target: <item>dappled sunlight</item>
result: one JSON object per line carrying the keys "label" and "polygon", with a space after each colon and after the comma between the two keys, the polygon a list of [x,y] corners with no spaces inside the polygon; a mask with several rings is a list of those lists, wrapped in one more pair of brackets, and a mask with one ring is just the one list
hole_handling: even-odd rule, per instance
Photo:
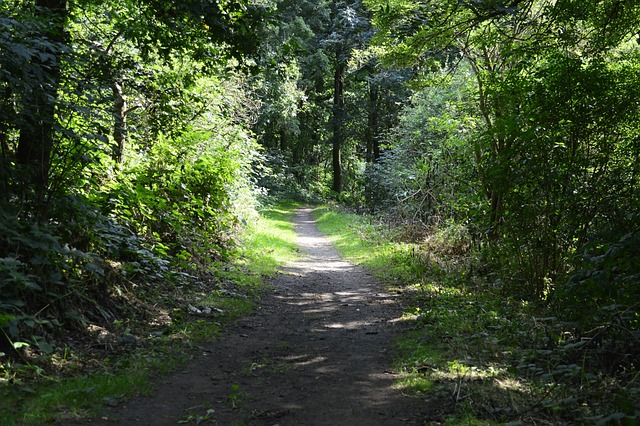
{"label": "dappled sunlight", "polygon": [[430,393],[434,390],[435,385],[434,381],[424,376],[409,375],[405,375],[395,382],[394,386],[399,389],[412,392],[418,394],[423,394]]}
{"label": "dappled sunlight", "polygon": [[371,325],[371,322],[365,321],[348,321],[350,322],[331,323],[325,325],[325,328],[332,329],[340,329],[353,330]]}
{"label": "dappled sunlight", "polygon": [[401,315],[397,317],[389,320],[388,322],[392,324],[394,323],[411,322],[412,322],[416,319],[414,318],[408,317],[404,315]]}
{"label": "dappled sunlight", "polygon": [[[292,365],[294,369],[314,375],[318,379],[328,380],[339,383],[352,377],[351,364],[344,360],[344,355],[329,353],[313,355],[306,353],[294,353],[296,352],[280,357],[276,363],[284,362]],[[360,377],[357,381],[361,393],[365,394],[379,392],[381,388],[391,390],[397,387],[395,383],[396,375],[386,371],[372,371]],[[387,404],[387,401],[372,397],[370,400],[363,401],[362,399],[357,399],[361,405],[369,405],[374,406]],[[347,356],[361,357],[363,363],[367,363],[368,356],[354,353]],[[320,348],[325,350],[329,348]]]}
{"label": "dappled sunlight", "polygon": [[486,366],[480,366],[470,365],[454,360],[455,361],[448,362],[447,365],[440,368],[433,368],[431,374],[430,373],[431,378],[441,380],[480,380],[499,377],[507,373],[504,367],[497,367],[492,365]]}
{"label": "dappled sunlight", "polygon": [[[306,307],[301,312],[307,315],[321,314],[325,314],[339,311],[350,310],[357,312],[364,316],[368,315],[367,311],[367,307],[374,303],[380,305],[395,303],[385,294],[371,294],[367,291],[359,292],[301,293],[293,296],[289,295],[280,295],[276,297],[291,305]],[[362,320],[362,321],[343,323],[342,328],[352,328],[358,326],[368,325],[372,323],[371,321]],[[398,319],[391,319],[390,321],[396,322]]]}
{"label": "dappled sunlight", "polygon": [[317,356],[315,357],[310,359],[306,359],[302,361],[295,361],[295,365],[298,366],[305,366],[319,363],[323,362],[327,360],[327,357],[323,356]]}
{"label": "dappled sunlight", "polygon": [[296,410],[300,410],[304,408],[301,405],[292,403],[285,403],[287,404],[283,404],[283,408],[287,410],[295,411]]}
{"label": "dappled sunlight", "polygon": [[500,388],[510,391],[515,391],[525,393],[531,392],[529,386],[521,381],[513,378],[495,378],[494,383]]}
{"label": "dappled sunlight", "polygon": [[[275,348],[271,343],[259,351],[259,360],[266,366],[257,373],[265,375],[266,383],[283,379],[285,373],[290,379],[288,387],[279,387],[277,397],[282,399],[275,402],[277,414],[286,409],[288,418],[305,418],[307,409],[316,405],[321,392],[322,405],[320,411],[325,415],[330,412],[332,420],[354,418],[375,419],[374,424],[394,418],[397,408],[404,399],[393,385],[397,376],[386,369],[390,337],[401,314],[401,309],[393,307],[398,298],[384,291],[372,276],[360,267],[342,259],[331,242],[319,233],[313,220],[306,219],[308,212],[298,215],[297,223],[299,256],[282,267],[272,297],[275,302],[272,309],[286,316],[286,332],[281,338],[282,344]],[[297,402],[288,406],[285,397]],[[329,388],[333,391],[322,391]]]}
{"label": "dappled sunlight", "polygon": [[287,266],[282,268],[282,272],[296,273],[304,275],[313,272],[321,272],[338,271],[347,272],[353,269],[353,265],[347,262],[341,261],[337,259],[315,259],[312,258],[304,260],[299,260],[291,262]]}
{"label": "dappled sunlight", "polygon": [[332,374],[341,373],[341,370],[338,365],[326,365],[328,366],[324,366],[318,367],[315,371],[316,373],[321,374]]}
{"label": "dappled sunlight", "polygon": [[308,247],[320,247],[326,245],[326,238],[322,236],[298,236],[297,241],[298,245],[303,248]]}

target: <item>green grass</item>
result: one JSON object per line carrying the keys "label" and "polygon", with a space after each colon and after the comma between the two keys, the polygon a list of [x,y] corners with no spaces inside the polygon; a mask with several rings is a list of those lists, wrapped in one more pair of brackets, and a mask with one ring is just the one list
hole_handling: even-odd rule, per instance
{"label": "green grass", "polygon": [[70,356],[65,361],[67,371],[73,370],[77,373],[70,378],[43,373],[28,378],[16,378],[0,383],[0,426],[27,425],[40,425],[56,421],[64,423],[65,419],[80,419],[96,415],[104,404],[113,405],[139,394],[147,394],[153,391],[155,377],[177,369],[187,361],[190,348],[197,347],[198,342],[214,339],[226,323],[247,314],[253,309],[265,284],[264,278],[274,275],[281,265],[297,256],[294,227],[291,221],[299,204],[291,203],[282,203],[263,209],[258,220],[248,226],[242,236],[242,246],[231,262],[218,264],[215,277],[224,283],[224,289],[194,294],[192,303],[200,308],[215,309],[218,314],[212,318],[195,318],[181,308],[174,308],[170,314],[173,321],[164,333],[146,341],[144,349],[132,351],[116,359],[94,360],[91,373],[86,373],[88,360]]}
{"label": "green grass", "polygon": [[[320,207],[313,212],[320,230],[332,240],[343,256],[355,263],[360,264],[375,274],[387,285],[403,293],[405,305],[404,319],[411,324],[410,331],[406,332],[398,339],[396,368],[401,378],[395,384],[404,392],[426,400],[438,408],[433,418],[445,424],[484,425],[496,424],[494,418],[475,405],[471,405],[466,401],[495,402],[504,400],[506,393],[499,389],[499,383],[508,379],[507,368],[498,363],[496,354],[509,349],[508,345],[486,331],[487,326],[500,330],[508,324],[498,312],[501,302],[492,300],[482,294],[475,293],[464,281],[464,274],[454,267],[449,267],[424,253],[419,245],[395,242],[387,227],[372,224],[372,218],[337,212],[327,207]],[[522,399],[526,394],[516,394],[514,398]]]}
{"label": "green grass", "polygon": [[13,385],[5,385],[0,388],[0,426],[21,425],[39,425],[51,423],[55,421],[64,424],[65,420],[85,418],[96,415],[104,404],[115,405],[134,395],[147,394],[153,389],[153,377],[173,370],[184,363],[186,359],[183,353],[179,352],[170,357],[168,350],[153,354],[134,353],[118,361],[118,365],[111,365],[109,360],[103,360],[103,371],[69,378],[43,377],[36,383]]}
{"label": "green grass", "polygon": [[390,242],[390,236],[385,233],[382,227],[371,224],[370,219],[364,216],[333,211],[329,207],[323,206],[315,209],[312,214],[318,225],[319,230],[328,236],[342,255],[354,263],[362,265],[378,275],[388,286],[399,282],[404,286],[419,279],[419,274],[415,264],[415,259],[412,259],[415,248],[414,244],[396,243]]}
{"label": "green grass", "polygon": [[33,387],[24,385],[11,388],[7,387],[0,390],[2,413],[0,417],[0,425],[40,425],[50,423],[56,420],[60,422],[95,415],[104,404],[114,405],[135,394],[148,394],[153,388],[151,377],[168,372],[184,364],[186,358],[180,352],[172,355],[168,352],[149,351],[144,353],[137,352],[119,361],[120,366],[110,364],[110,359],[102,359],[103,369],[112,371],[106,372],[96,372],[90,375],[59,379],[48,377]]}
{"label": "green grass", "polygon": [[387,284],[402,292],[405,305],[404,319],[408,329],[397,342],[397,370],[400,378],[395,385],[404,393],[416,396],[434,408],[429,421],[447,425],[489,425],[523,421],[527,424],[638,424],[640,409],[640,374],[633,368],[608,373],[602,369],[590,368],[590,362],[597,366],[597,353],[610,353],[606,347],[581,349],[575,347],[574,324],[562,320],[553,308],[524,301],[506,291],[495,278],[474,273],[476,269],[487,270],[479,253],[471,252],[462,226],[440,229],[420,245],[393,242],[390,228],[374,224],[371,218],[336,212],[325,206],[314,211],[321,230],[331,238],[344,256],[376,273]]}
{"label": "green grass", "polygon": [[[296,237],[293,221],[296,208],[300,206],[297,202],[284,202],[276,205],[262,209],[260,213],[260,220],[248,226],[247,231],[242,240],[241,256],[236,263],[241,269],[242,275],[247,276],[244,272],[249,272],[249,276],[261,277],[274,275],[281,265],[296,258],[298,254],[298,248],[295,241]],[[238,280],[244,279],[238,276]]]}

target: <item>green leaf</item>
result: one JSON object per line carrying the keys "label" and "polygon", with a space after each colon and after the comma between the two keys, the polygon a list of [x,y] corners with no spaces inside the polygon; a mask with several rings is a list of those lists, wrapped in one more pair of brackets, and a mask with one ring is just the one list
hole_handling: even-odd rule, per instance
{"label": "green leaf", "polygon": [[15,319],[15,316],[11,315],[8,315],[0,314],[0,327],[3,327],[8,324],[11,320]]}
{"label": "green leaf", "polygon": [[621,413],[617,412],[619,413],[614,413],[610,415],[600,419],[596,424],[596,426],[601,426],[613,424],[618,424],[619,421],[622,420],[626,418],[626,414],[625,413]]}
{"label": "green leaf", "polygon": [[39,350],[43,352],[44,354],[48,355],[54,352],[54,347],[47,342],[43,337],[34,335],[32,338]]}
{"label": "green leaf", "polygon": [[94,273],[103,277],[105,273],[103,268],[93,263],[88,263],[84,265],[84,267],[87,272]]}

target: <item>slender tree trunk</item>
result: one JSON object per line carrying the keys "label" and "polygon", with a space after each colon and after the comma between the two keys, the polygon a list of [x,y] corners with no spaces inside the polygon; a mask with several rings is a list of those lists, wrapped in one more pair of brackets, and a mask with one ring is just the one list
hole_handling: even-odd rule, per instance
{"label": "slender tree trunk", "polygon": [[333,172],[333,182],[332,189],[337,193],[341,193],[343,185],[341,151],[344,138],[344,83],[346,68],[346,64],[341,58],[341,53],[339,50],[336,55],[336,64],[334,78],[334,93],[333,116],[332,160]]}
{"label": "slender tree trunk", "polygon": [[42,19],[50,23],[49,29],[44,35],[52,44],[50,53],[54,56],[45,63],[34,57],[34,63],[42,65],[42,80],[33,85],[34,90],[30,98],[24,100],[23,113],[24,119],[20,131],[16,156],[17,163],[23,166],[28,174],[26,184],[33,184],[41,201],[48,185],[48,178],[51,161],[56,106],[60,75],[60,58],[62,53],[59,48],[65,40],[65,23],[67,16],[67,5],[66,0],[35,0]]}
{"label": "slender tree trunk", "polygon": [[289,149],[288,144],[288,139],[287,134],[285,130],[281,129],[279,132],[280,140],[280,151],[285,152]]}
{"label": "slender tree trunk", "polygon": [[124,154],[126,142],[126,128],[127,104],[123,92],[121,84],[115,81],[112,88],[114,97],[114,124],[113,135],[115,143],[113,150],[113,159],[118,166],[122,165],[124,158]]}
{"label": "slender tree trunk", "polygon": [[10,170],[9,151],[7,137],[6,127],[5,123],[0,123],[0,174],[2,178],[0,189],[3,192],[0,195],[0,199],[5,199],[9,189],[9,174]]}
{"label": "slender tree trunk", "polygon": [[371,84],[369,88],[369,105],[367,129],[365,134],[366,144],[366,160],[368,163],[372,163],[378,160],[379,156],[379,145],[376,136],[376,132],[378,124],[378,111],[379,89],[377,85]]}
{"label": "slender tree trunk", "polygon": [[[0,120],[0,176],[2,176],[2,180],[0,190],[2,191],[0,198],[5,199],[9,190],[10,166],[11,162],[8,136],[9,130],[9,120]],[[3,91],[3,96],[6,103],[0,104],[0,108],[4,109],[0,113],[2,116],[7,117],[13,115],[10,111],[9,101],[11,98],[12,91],[8,85]]]}
{"label": "slender tree trunk", "polygon": [[493,240],[499,236],[499,226],[502,220],[503,201],[503,197],[501,193],[496,190],[491,190],[489,195],[490,201],[490,225],[489,238]]}

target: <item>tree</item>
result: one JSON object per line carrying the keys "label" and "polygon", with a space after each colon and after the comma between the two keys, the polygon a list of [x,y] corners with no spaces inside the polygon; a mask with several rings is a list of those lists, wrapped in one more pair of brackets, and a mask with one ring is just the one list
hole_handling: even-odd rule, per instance
{"label": "tree", "polygon": [[261,111],[254,128],[262,144],[268,151],[267,158],[273,173],[263,176],[261,183],[272,191],[294,193],[310,182],[322,183],[320,168],[324,154],[323,143],[326,137],[326,107],[323,102],[326,96],[325,80],[329,71],[328,61],[320,42],[328,24],[329,12],[328,2],[306,1],[280,1],[265,33],[261,47],[255,58],[261,72],[256,77],[257,92],[261,105]]}
{"label": "tree", "polygon": [[[66,0],[36,0],[27,2],[13,1],[2,6],[9,20],[14,21],[18,17],[29,25],[31,39],[35,44],[31,50],[15,47],[14,36],[24,24],[3,28],[10,50],[17,50],[28,64],[25,68],[33,79],[30,84],[9,80],[4,89],[18,98],[20,115],[14,123],[6,123],[10,127],[14,126],[18,130],[15,148],[10,148],[9,140],[5,139],[5,155],[15,155],[15,162],[25,173],[25,179],[20,186],[33,188],[39,214],[46,216],[46,205],[51,197],[51,191],[60,188],[59,182],[50,182],[51,169],[58,155],[55,151],[64,137],[64,130],[58,120],[66,114],[61,109],[60,89],[66,74],[65,66],[79,64],[72,46],[84,43],[92,44],[89,49],[103,58],[100,68],[104,68],[115,45],[123,41],[125,45],[137,47],[141,60],[155,56],[167,60],[176,52],[211,63],[219,60],[211,54],[217,52],[221,57],[245,53],[255,46],[255,31],[265,12],[263,5],[244,1],[229,2],[222,8],[215,2],[185,2],[169,5],[165,2],[146,2],[128,1],[116,6],[106,6],[99,2],[87,1],[68,7]],[[120,72],[129,64],[111,64],[110,70],[103,70],[102,77],[108,76],[114,100],[113,104],[114,120],[113,135],[117,141],[114,147],[114,158],[119,162],[124,142],[126,115]],[[110,8],[114,13],[109,16],[108,33],[111,40],[77,40],[69,36],[69,25],[76,25],[75,18],[93,10],[104,11]],[[13,84],[23,85],[15,90]],[[140,17],[134,21],[130,17]]]}
{"label": "tree", "polygon": [[[428,71],[435,64],[468,63],[473,70],[476,83],[476,107],[483,124],[467,142],[473,147],[476,170],[486,197],[487,213],[484,226],[509,273],[514,269],[520,271],[515,281],[524,283],[522,292],[529,297],[543,298],[560,278],[571,271],[571,258],[582,243],[594,237],[594,217],[600,229],[609,229],[614,214],[603,198],[587,195],[587,189],[606,184],[629,209],[637,200],[613,189],[621,186],[614,176],[634,176],[633,168],[618,168],[620,158],[636,155],[629,145],[632,122],[627,119],[637,113],[636,106],[617,97],[614,93],[625,93],[625,99],[634,99],[636,58],[630,44],[640,25],[638,6],[629,2],[613,1],[584,4],[576,1],[555,2],[543,0],[515,1],[487,1],[470,2],[399,1],[391,3],[371,1],[367,3],[375,12],[374,22],[379,26],[378,43],[389,51],[388,57],[398,62],[409,63]],[[579,199],[589,199],[588,208]],[[626,78],[617,72],[623,68]]]}
{"label": "tree", "polygon": [[345,81],[348,61],[355,49],[363,46],[372,34],[368,19],[364,12],[361,1],[350,2],[334,1],[332,7],[331,32],[322,44],[332,51],[333,63],[333,95],[332,118],[332,167],[333,173],[332,190],[337,193],[343,192],[343,175],[342,152],[346,137],[345,130]]}
{"label": "tree", "polygon": [[113,301],[116,286],[134,281],[148,283],[172,279],[168,270],[210,274],[213,262],[223,259],[232,245],[229,237],[243,216],[251,214],[255,196],[252,167],[259,159],[247,117],[256,113],[243,87],[247,86],[239,61],[257,46],[256,40],[268,3],[248,1],[214,2],[189,1],[176,3],[127,1],[112,3],[90,0],[72,3],[50,0],[18,0],[0,3],[0,90],[5,96],[0,101],[1,192],[0,197],[0,350],[15,349],[14,341],[26,342],[47,355],[51,350],[52,330],[93,321],[110,323],[120,314]]}
{"label": "tree", "polygon": [[27,182],[33,185],[40,199],[44,196],[44,192],[48,184],[48,177],[51,160],[51,153],[54,142],[54,130],[57,92],[59,87],[60,69],[65,42],[66,21],[68,14],[66,0],[36,0],[34,5],[35,14],[34,18],[42,23],[47,22],[47,26],[40,26],[44,31],[40,35],[42,42],[48,46],[44,53],[35,57],[35,63],[40,72],[38,83],[31,86],[31,92],[23,98],[22,113],[23,115],[19,131],[19,139],[16,151],[16,163],[25,167],[29,177]]}

